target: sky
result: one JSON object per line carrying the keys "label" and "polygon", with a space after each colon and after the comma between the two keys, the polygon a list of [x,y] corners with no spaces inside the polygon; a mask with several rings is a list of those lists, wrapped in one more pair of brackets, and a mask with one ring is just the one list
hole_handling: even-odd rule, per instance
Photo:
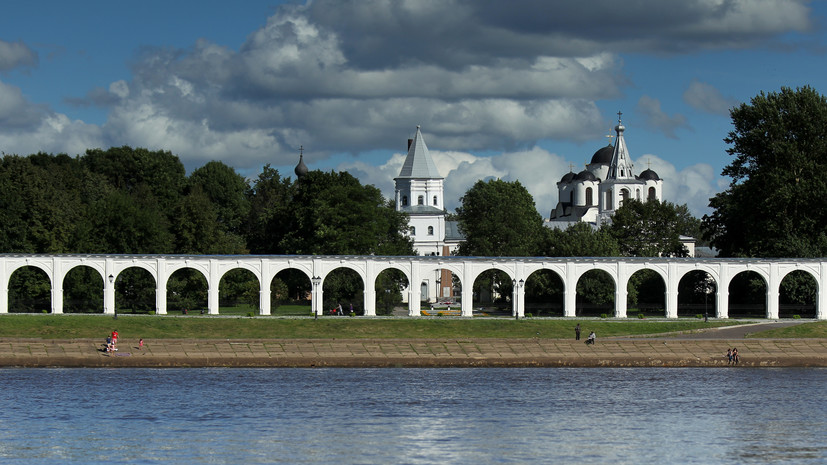
{"label": "sky", "polygon": [[253,179],[267,163],[292,178],[301,146],[309,169],[345,170],[391,197],[406,151],[406,142],[419,127],[445,182],[446,207],[452,212],[475,181],[495,178],[522,183],[533,196],[538,210],[545,218],[557,202],[557,181],[570,170],[581,172],[596,151],[609,143],[621,112],[625,139],[637,173],[651,167],[664,181],[664,200],[685,205],[698,217],[710,212],[707,199],[729,186],[721,171],[731,160],[724,139],[733,126],[728,111],[760,94],[807,86],[827,94],[826,3],[800,0],[503,1],[495,0],[343,0],[285,1],[147,0],[139,2],[33,0],[6,4],[0,20],[0,152],[24,156],[39,152],[81,155],[88,149],[127,145],[174,152],[190,172],[214,159]]}

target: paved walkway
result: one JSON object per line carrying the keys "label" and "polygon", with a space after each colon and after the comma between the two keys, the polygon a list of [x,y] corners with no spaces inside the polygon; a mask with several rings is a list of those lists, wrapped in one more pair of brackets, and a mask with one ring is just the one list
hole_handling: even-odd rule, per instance
{"label": "paved walkway", "polygon": [[427,339],[273,340],[147,340],[142,351],[137,348],[137,340],[121,339],[118,352],[109,354],[100,351],[101,341],[87,339],[57,340],[0,338],[0,366],[171,367],[235,366],[240,367],[350,367],[514,366],[610,366],[619,367],[642,366],[727,366],[725,355],[728,347],[737,347],[741,357],[740,366],[808,366],[827,367],[827,339],[743,339],[746,334],[766,327],[746,326],[671,337],[599,338],[595,346],[587,346],[581,341],[553,339]]}

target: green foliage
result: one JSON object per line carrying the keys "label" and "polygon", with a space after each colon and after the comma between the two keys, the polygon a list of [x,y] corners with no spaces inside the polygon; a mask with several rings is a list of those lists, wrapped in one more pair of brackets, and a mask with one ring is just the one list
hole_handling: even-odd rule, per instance
{"label": "green foliage", "polygon": [[702,218],[706,236],[723,257],[821,257],[827,255],[827,209],[820,207],[827,193],[827,181],[819,174],[827,170],[827,99],[808,86],[794,90],[783,86],[778,93],[761,93],[745,104],[731,110],[733,129],[724,140],[731,146],[726,151],[734,158],[721,174],[731,177],[730,187],[709,200],[713,213]]}
{"label": "green foliage", "polygon": [[461,205],[457,209],[457,218],[460,229],[465,236],[465,241],[459,246],[459,255],[472,256],[540,256],[544,237],[546,233],[540,216],[536,209],[533,198],[519,181],[509,182],[491,179],[486,182],[481,180],[476,182],[461,199]]}
{"label": "green foliage", "polygon": [[564,230],[554,229],[547,229],[543,248],[545,256],[554,257],[604,257],[621,256],[620,247],[616,239],[604,228],[596,229],[586,222],[580,222],[570,226]]}
{"label": "green foliage", "polygon": [[677,206],[669,202],[662,202],[655,200],[643,202],[632,199],[625,201],[612,217],[612,222],[608,229],[619,245],[623,256],[630,256],[654,257],[658,256],[683,257],[689,256],[686,248],[680,241],[680,235],[689,235],[698,230],[699,220],[691,216],[686,205]]}

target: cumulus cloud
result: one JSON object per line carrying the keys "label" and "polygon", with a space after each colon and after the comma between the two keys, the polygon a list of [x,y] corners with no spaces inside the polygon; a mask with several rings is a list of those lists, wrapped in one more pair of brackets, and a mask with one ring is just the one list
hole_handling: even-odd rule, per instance
{"label": "cumulus cloud", "polygon": [[651,97],[644,95],[639,100],[637,104],[637,110],[644,118],[644,123],[649,127],[662,133],[669,138],[677,139],[676,131],[679,129],[691,129],[685,116],[678,114],[671,116],[662,111],[660,101]]}
{"label": "cumulus cloud", "polygon": [[695,80],[693,80],[683,95],[683,100],[688,104],[694,108],[708,113],[722,115],[729,115],[729,110],[739,103],[735,98],[723,96],[719,90],[712,85]]}
{"label": "cumulus cloud", "polygon": [[0,71],[8,71],[16,68],[35,67],[38,63],[38,54],[25,44],[21,42],[9,42],[0,40]]}

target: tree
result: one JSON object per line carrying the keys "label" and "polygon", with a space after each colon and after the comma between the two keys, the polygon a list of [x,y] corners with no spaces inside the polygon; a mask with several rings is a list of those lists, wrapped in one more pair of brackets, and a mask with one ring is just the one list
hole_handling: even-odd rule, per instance
{"label": "tree", "polygon": [[458,254],[468,256],[535,256],[540,255],[545,230],[542,218],[536,209],[533,197],[518,181],[509,182],[491,179],[486,182],[481,180],[476,182],[461,199],[461,204],[456,211],[460,229],[465,236],[465,240],[460,245]]}
{"label": "tree", "polygon": [[583,222],[577,222],[564,230],[554,229],[548,230],[543,250],[545,256],[556,257],[599,257],[620,256],[620,247],[615,239],[606,228],[595,229],[590,224]]}
{"label": "tree", "polygon": [[726,152],[735,158],[724,168],[722,175],[732,177],[729,188],[710,199],[713,214],[704,216],[703,221],[706,236],[722,256],[743,257],[819,257],[827,254],[827,208],[822,208],[823,200],[827,195],[827,182],[822,175],[827,167],[827,99],[808,86],[794,90],[783,86],[778,93],[761,93],[745,104],[731,110],[733,129],[723,141],[731,145]]}
{"label": "tree", "polygon": [[680,240],[680,235],[688,235],[697,229],[698,220],[690,214],[686,205],[677,206],[669,202],[662,202],[655,200],[643,202],[633,199],[625,201],[612,217],[612,222],[608,229],[619,245],[622,255],[649,257],[661,256],[684,257],[688,256],[688,251]]}

